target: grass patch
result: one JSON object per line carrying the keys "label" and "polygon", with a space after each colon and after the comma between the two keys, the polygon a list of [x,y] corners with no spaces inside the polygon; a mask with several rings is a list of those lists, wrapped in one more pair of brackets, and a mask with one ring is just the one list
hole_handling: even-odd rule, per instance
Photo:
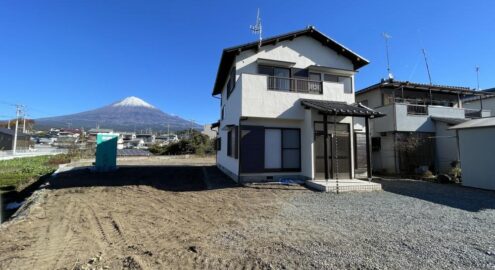
{"label": "grass patch", "polygon": [[66,155],[62,154],[61,155],[49,156],[42,156],[21,158],[17,158],[9,160],[4,160],[0,161],[0,187],[14,186],[16,188],[37,179],[41,176],[55,171],[59,164],[70,162],[70,158]]}

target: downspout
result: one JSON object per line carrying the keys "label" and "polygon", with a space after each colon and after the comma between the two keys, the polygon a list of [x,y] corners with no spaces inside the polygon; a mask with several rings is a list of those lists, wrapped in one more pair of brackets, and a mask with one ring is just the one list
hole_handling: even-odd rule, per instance
{"label": "downspout", "polygon": [[337,131],[336,127],[337,121],[336,115],[337,117],[337,112],[335,109],[333,118],[334,120],[334,135],[333,133],[334,140],[334,144],[335,148],[331,152],[335,153],[335,156],[333,156],[332,160],[335,159],[334,165],[335,164],[336,164],[335,171],[336,187],[336,191],[338,195],[339,193],[339,187],[338,178],[339,180],[338,173],[339,173],[338,166],[338,159],[337,157],[338,153],[337,146],[338,148],[337,141]]}
{"label": "downspout", "polygon": [[236,152],[237,150],[238,164],[238,183],[241,183],[241,144],[240,140],[241,134],[241,116],[239,119],[237,131],[236,137],[237,143],[236,141],[237,147]]}

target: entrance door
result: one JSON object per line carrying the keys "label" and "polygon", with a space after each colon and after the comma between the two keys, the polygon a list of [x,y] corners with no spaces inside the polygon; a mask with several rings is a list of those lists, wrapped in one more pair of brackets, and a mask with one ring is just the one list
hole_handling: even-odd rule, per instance
{"label": "entrance door", "polygon": [[[315,131],[314,145],[315,165],[315,179],[325,179],[325,172],[327,169],[330,174],[331,164],[331,155],[329,154],[331,151],[331,143],[329,143],[330,140],[327,141],[327,156],[325,157],[324,147],[324,143],[325,137],[323,131]],[[328,169],[325,168],[325,158],[329,159],[328,160]]]}
{"label": "entrance door", "polygon": [[[324,127],[322,122],[315,122],[314,152],[315,158],[315,179],[325,179],[325,170],[327,170],[328,174],[331,179],[349,179],[351,176],[350,132],[348,124],[337,123],[335,127],[332,123],[328,123],[327,130],[328,135],[327,138],[327,156],[325,157],[324,146],[325,135],[324,132]],[[328,160],[328,165],[325,169],[325,158]]]}

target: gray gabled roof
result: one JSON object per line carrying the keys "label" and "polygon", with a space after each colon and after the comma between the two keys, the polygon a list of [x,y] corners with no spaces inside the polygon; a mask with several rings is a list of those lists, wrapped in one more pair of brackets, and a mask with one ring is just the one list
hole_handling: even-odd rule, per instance
{"label": "gray gabled roof", "polygon": [[381,117],[386,115],[382,113],[375,111],[360,104],[355,105],[353,104],[349,104],[342,102],[321,100],[301,99],[301,105],[307,108],[315,109],[322,113],[331,115],[348,116],[374,117]]}
{"label": "gray gabled roof", "polygon": [[[15,129],[1,128],[0,129],[0,133],[5,134],[12,136],[14,136],[15,132]],[[28,136],[30,135],[20,132],[18,132],[18,137],[21,137]]]}
{"label": "gray gabled roof", "polygon": [[356,92],[356,96],[360,95],[364,93],[378,89],[383,88],[401,89],[402,88],[410,90],[425,91],[430,91],[439,93],[443,93],[460,94],[468,96],[472,95],[475,96],[490,96],[495,94],[489,92],[477,91],[468,87],[455,86],[443,85],[430,84],[418,83],[406,81],[402,81],[390,79],[391,80],[383,80],[376,84],[367,87]]}
{"label": "gray gabled roof", "polygon": [[495,117],[485,117],[487,118],[482,118],[470,120],[452,127],[449,129],[465,129],[474,128],[491,127],[495,127]]}
{"label": "gray gabled roof", "polygon": [[[370,62],[369,61],[341,44],[322,33],[313,26],[310,26],[305,29],[291,32],[284,34],[262,39],[261,46],[272,45],[282,41],[294,39],[301,36],[310,36],[322,43],[323,45],[328,47],[349,59],[353,63],[355,71],[356,70],[366,65]],[[224,49],[221,58],[213,90],[212,95],[220,94],[223,87],[227,79],[229,71],[232,65],[236,55],[243,51],[260,48],[260,45],[258,41],[257,41]]]}
{"label": "gray gabled roof", "polygon": [[432,116],[431,118],[436,121],[443,122],[449,124],[459,124],[467,121],[470,119],[462,118],[454,118],[442,117],[438,117]]}

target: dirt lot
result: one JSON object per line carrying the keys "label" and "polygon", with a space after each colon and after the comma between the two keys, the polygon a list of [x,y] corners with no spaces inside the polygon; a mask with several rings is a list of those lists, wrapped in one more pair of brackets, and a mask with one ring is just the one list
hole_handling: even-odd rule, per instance
{"label": "dirt lot", "polygon": [[385,191],[368,193],[330,194],[314,192],[299,186],[262,185],[239,187],[227,179],[207,160],[157,160],[123,161],[134,166],[122,166],[116,173],[96,174],[84,169],[62,173],[51,181],[50,187],[34,194],[33,202],[22,216],[0,226],[0,269],[96,269],[106,267],[110,269],[219,269],[298,269],[321,268],[382,269],[439,269],[495,269],[495,193],[453,186],[409,181],[382,181]]}

